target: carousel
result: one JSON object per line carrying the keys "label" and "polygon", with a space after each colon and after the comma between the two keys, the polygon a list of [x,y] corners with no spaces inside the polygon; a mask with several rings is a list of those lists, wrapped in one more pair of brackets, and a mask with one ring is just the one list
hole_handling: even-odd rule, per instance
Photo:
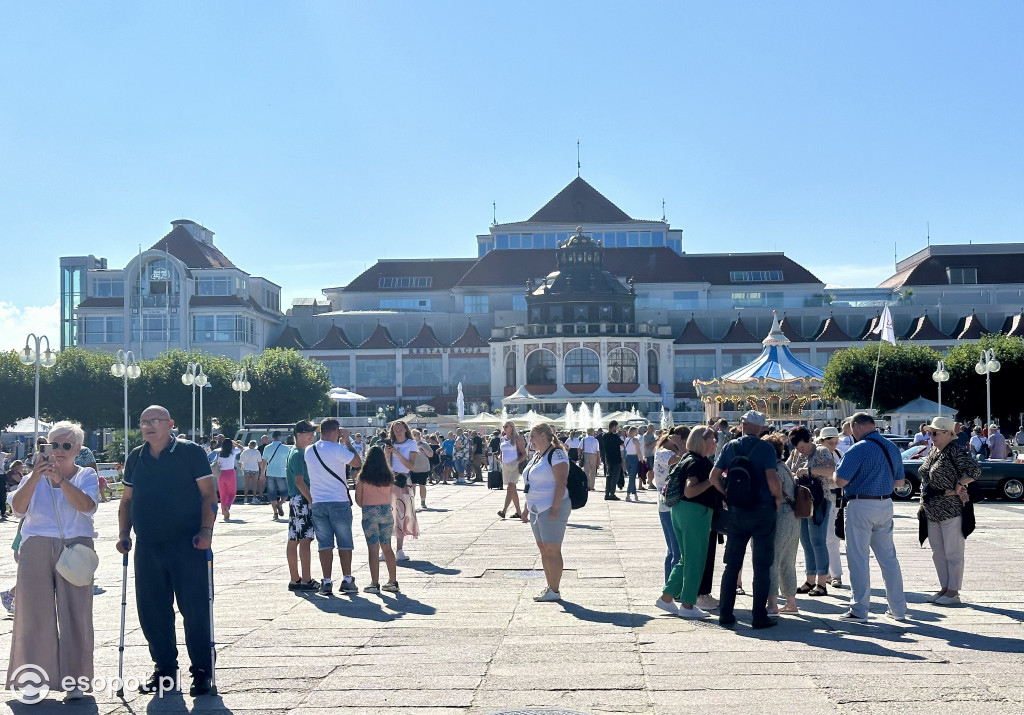
{"label": "carousel", "polygon": [[823,371],[796,358],[788,347],[790,341],[784,334],[776,314],[770,334],[762,341],[763,351],[754,361],[719,378],[706,381],[695,379],[693,383],[704,406],[705,416],[709,422],[718,418],[727,403],[732,403],[736,411],[755,409],[765,414],[770,422],[802,422],[808,419],[801,413],[821,398],[820,394],[823,386]]}

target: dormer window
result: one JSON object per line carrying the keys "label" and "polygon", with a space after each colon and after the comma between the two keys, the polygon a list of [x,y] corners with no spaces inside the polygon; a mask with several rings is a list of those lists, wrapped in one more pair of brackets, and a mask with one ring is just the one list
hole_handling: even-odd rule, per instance
{"label": "dormer window", "polygon": [[947,267],[946,271],[949,285],[966,284],[978,284],[977,272],[977,268],[971,267]]}

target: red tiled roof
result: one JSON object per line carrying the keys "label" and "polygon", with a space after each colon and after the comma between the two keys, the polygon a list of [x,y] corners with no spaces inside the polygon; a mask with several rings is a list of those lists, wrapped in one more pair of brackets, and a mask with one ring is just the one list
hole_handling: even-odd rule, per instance
{"label": "red tiled roof", "polygon": [[472,322],[469,322],[463,334],[457,340],[452,343],[451,347],[456,348],[462,348],[475,347],[484,348],[488,347],[488,343],[481,337],[477,329]]}
{"label": "red tiled roof", "polygon": [[834,317],[831,316],[824,320],[818,330],[816,336],[812,339],[816,342],[849,342],[851,339],[837,324]]}
{"label": "red tiled roof", "polygon": [[180,260],[189,268],[195,269],[214,268],[232,268],[236,267],[221,251],[212,245],[208,245],[194,238],[188,230],[181,225],[177,225],[171,231],[152,246],[150,250],[166,251]]}
{"label": "red tiled roof", "polygon": [[746,327],[739,316],[730,326],[726,334],[720,342],[725,343],[754,343],[761,342]]}
{"label": "red tiled roof", "polygon": [[783,333],[791,342],[804,342],[805,338],[793,327],[790,321],[788,321],[788,317],[784,316],[780,322],[780,326]]}
{"label": "red tiled roof", "polygon": [[398,346],[391,336],[387,329],[379,323],[373,333],[357,347],[361,349],[392,349]]}
{"label": "red tiled roof", "polygon": [[425,321],[418,333],[404,346],[410,348],[439,348],[444,347],[432,329]]}
{"label": "red tiled roof", "polygon": [[287,324],[281,334],[273,344],[268,347],[273,348],[288,348],[300,350],[308,349],[297,329]]}
{"label": "red tiled roof", "polygon": [[[341,289],[345,291],[368,291],[393,290],[405,293],[411,291],[428,291],[447,290],[454,286],[477,262],[477,258],[424,258],[420,259],[396,260],[382,259],[366,270]],[[407,277],[422,277],[431,279],[429,287],[405,287],[390,289],[380,287],[380,278],[404,278]]]}
{"label": "red tiled roof", "polygon": [[926,313],[911,323],[911,326],[906,339],[911,340],[949,340],[949,336],[943,333],[935,326]]}
{"label": "red tiled roof", "polygon": [[90,297],[81,301],[78,306],[79,308],[124,307],[124,297]]}
{"label": "red tiled roof", "polygon": [[576,177],[528,220],[529,223],[563,224],[599,224],[627,222],[634,220],[580,177]]}
{"label": "red tiled roof", "polygon": [[692,315],[680,334],[675,340],[673,344],[681,345],[692,344],[707,344],[712,342],[700,329]]}
{"label": "red tiled roof", "polygon": [[957,340],[975,340],[980,339],[982,335],[989,332],[981,322],[981,320],[972,312],[970,315],[966,316],[959,321],[956,328],[953,333]]}
{"label": "red tiled roof", "polygon": [[332,320],[332,325],[324,336],[310,349],[317,350],[341,350],[353,348],[352,344],[342,330]]}

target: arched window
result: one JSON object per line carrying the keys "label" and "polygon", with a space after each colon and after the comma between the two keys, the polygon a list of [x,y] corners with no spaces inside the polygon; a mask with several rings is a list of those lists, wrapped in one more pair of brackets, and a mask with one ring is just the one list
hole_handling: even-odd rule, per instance
{"label": "arched window", "polygon": [[629,349],[619,347],[609,352],[608,359],[608,383],[613,384],[638,384],[638,361],[636,353]]}
{"label": "arched window", "polygon": [[569,351],[565,356],[564,379],[565,384],[600,383],[600,365],[599,356],[593,350],[586,348],[576,348]]}
{"label": "arched window", "polygon": [[538,349],[529,354],[526,361],[526,383],[532,385],[556,385],[557,359],[551,351],[544,349]]}
{"label": "arched window", "polygon": [[517,387],[516,364],[517,357],[515,352],[509,352],[505,359],[505,383],[506,387]]}
{"label": "arched window", "polygon": [[657,351],[653,349],[648,349],[648,384],[659,384],[660,382],[658,355]]}

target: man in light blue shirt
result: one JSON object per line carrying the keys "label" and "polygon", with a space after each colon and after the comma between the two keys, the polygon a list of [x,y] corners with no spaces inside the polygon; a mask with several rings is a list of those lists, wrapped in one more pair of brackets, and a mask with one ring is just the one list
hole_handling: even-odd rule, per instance
{"label": "man in light blue shirt", "polygon": [[272,507],[274,520],[284,516],[283,508],[281,503],[288,501],[287,476],[287,463],[290,449],[281,442],[281,431],[273,431],[271,443],[265,446],[261,463],[264,467],[266,478],[266,488],[267,498]]}

